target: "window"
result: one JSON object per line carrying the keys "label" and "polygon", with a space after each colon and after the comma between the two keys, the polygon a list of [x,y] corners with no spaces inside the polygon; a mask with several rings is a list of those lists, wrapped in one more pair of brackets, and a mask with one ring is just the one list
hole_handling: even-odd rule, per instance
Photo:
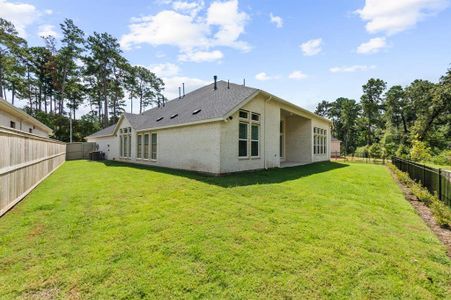
{"label": "window", "polygon": [[140,159],[142,158],[142,136],[143,135],[139,134],[137,136],[137,158]]}
{"label": "window", "polygon": [[120,134],[119,136],[120,140],[120,157],[125,158],[130,158],[131,156],[131,128],[123,128],[119,130]]}
{"label": "window", "polygon": [[12,128],[16,128],[16,125],[14,121],[10,121],[10,127]]}
{"label": "window", "polygon": [[280,158],[284,158],[285,157],[284,152],[284,145],[285,141],[284,134],[284,121],[280,121],[280,143],[279,152]]}
{"label": "window", "polygon": [[314,143],[313,148],[314,154],[326,154],[327,152],[327,130],[315,127],[314,128],[314,137],[313,139]]}
{"label": "window", "polygon": [[252,121],[256,121],[258,122],[260,118],[260,115],[255,113],[252,113],[251,115],[251,119]]}
{"label": "window", "polygon": [[29,128],[29,133],[32,133],[33,132],[33,128]]}
{"label": "window", "polygon": [[248,156],[247,151],[248,131],[248,125],[249,124],[240,122],[239,125],[239,157],[246,157]]}
{"label": "window", "polygon": [[145,134],[144,135],[144,159],[149,159],[149,134],[147,133]]}
{"label": "window", "polygon": [[247,111],[241,110],[239,112],[239,117],[243,119],[248,119],[248,117],[249,115]]}
{"label": "window", "polygon": [[238,150],[238,155],[240,158],[259,157],[260,153],[259,149],[260,133],[260,125],[259,123],[260,119],[260,115],[257,113],[252,113],[244,110],[240,110],[239,113],[240,120],[239,125]]}
{"label": "window", "polygon": [[157,133],[152,133],[151,136],[151,158],[152,160],[156,160],[157,158]]}
{"label": "window", "polygon": [[251,127],[251,156],[256,157],[260,156],[259,155],[259,125],[257,124],[252,124]]}

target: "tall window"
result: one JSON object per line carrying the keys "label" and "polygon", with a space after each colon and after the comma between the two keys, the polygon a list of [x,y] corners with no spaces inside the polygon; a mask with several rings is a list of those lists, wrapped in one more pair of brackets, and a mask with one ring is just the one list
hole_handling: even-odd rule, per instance
{"label": "tall window", "polygon": [[279,144],[280,142],[279,149],[279,154],[280,158],[284,158],[284,153],[285,149],[284,148],[285,138],[285,134],[284,121],[280,121],[280,139]]}
{"label": "tall window", "polygon": [[315,127],[314,128],[314,143],[313,148],[314,154],[326,154],[327,152],[327,130]]}
{"label": "tall window", "polygon": [[239,126],[238,149],[238,156],[241,158],[255,157],[259,157],[260,153],[260,114],[250,112],[241,110],[239,112]]}
{"label": "tall window", "polygon": [[147,133],[145,134],[144,135],[144,159],[149,159],[149,134]]}
{"label": "tall window", "polygon": [[152,133],[151,136],[151,158],[152,160],[156,160],[157,158],[157,133]]}
{"label": "tall window", "polygon": [[140,159],[142,158],[142,136],[143,138],[142,134],[138,134],[137,137],[137,158]]}
{"label": "tall window", "polygon": [[130,158],[131,156],[131,129],[129,126],[128,128],[124,128],[120,129],[120,136],[119,134],[120,140],[120,157],[126,158]]}

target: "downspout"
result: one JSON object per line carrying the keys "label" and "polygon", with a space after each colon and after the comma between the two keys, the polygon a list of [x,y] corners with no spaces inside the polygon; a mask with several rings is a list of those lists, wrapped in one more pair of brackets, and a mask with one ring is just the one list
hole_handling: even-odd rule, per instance
{"label": "downspout", "polygon": [[264,121],[263,128],[264,146],[263,156],[264,162],[264,169],[267,170],[266,155],[266,145],[267,141],[266,132],[266,121],[267,117],[266,110],[266,103],[270,101],[272,99],[272,95],[270,95],[268,99],[264,101]]}

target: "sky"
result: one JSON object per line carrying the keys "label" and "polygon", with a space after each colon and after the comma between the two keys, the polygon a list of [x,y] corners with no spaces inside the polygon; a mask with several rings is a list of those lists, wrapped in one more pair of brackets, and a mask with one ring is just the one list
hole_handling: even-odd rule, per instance
{"label": "sky", "polygon": [[[98,0],[94,1],[0,0],[0,16],[13,22],[22,36],[28,40],[30,45],[43,45],[41,35],[61,36],[59,25],[65,18],[71,18],[87,35],[96,32],[107,32],[118,38],[125,56],[132,64],[146,66],[165,81],[165,95],[170,99],[178,96],[178,88],[184,82],[187,92],[212,82],[215,74],[221,80],[241,83],[246,79],[246,85],[262,89],[312,111],[321,100],[332,101],[339,97],[346,97],[358,100],[361,96],[362,86],[370,78],[382,78],[389,86],[398,84],[405,86],[415,79],[425,79],[435,82],[451,67],[451,13],[449,0],[278,0],[216,0],[212,1],[194,0],[152,0],[118,1]],[[87,112],[87,108],[81,108],[81,112]]]}

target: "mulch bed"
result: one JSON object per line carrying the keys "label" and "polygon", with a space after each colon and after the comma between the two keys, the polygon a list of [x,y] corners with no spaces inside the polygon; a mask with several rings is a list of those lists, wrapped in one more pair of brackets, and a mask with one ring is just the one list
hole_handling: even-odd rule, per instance
{"label": "mulch bed", "polygon": [[413,206],[417,213],[445,246],[447,250],[447,255],[451,258],[451,231],[438,225],[430,209],[423,202],[419,201],[417,197],[412,193],[409,187],[399,181],[396,175],[390,170],[391,174],[395,181],[403,192],[407,201]]}

